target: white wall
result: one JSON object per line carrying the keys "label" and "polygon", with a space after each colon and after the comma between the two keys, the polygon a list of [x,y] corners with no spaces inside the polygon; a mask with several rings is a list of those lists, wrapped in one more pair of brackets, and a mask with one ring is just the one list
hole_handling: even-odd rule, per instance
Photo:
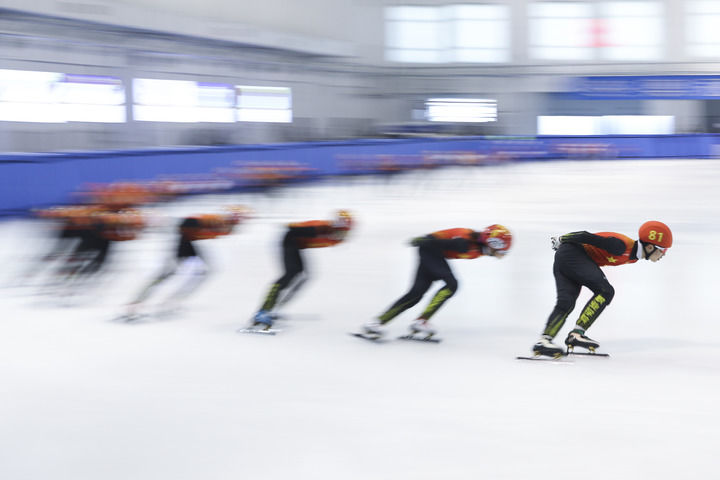
{"label": "white wall", "polygon": [[[130,122],[124,125],[35,125],[3,123],[0,136],[0,151],[39,151],[65,149],[126,148],[194,143],[250,143],[294,140],[331,139],[371,134],[374,125],[410,122],[412,109],[422,108],[425,99],[439,94],[498,98],[500,118],[496,123],[478,126],[478,133],[534,135],[536,115],[547,114],[546,93],[561,91],[568,76],[602,74],[664,74],[717,73],[720,64],[684,58],[682,44],[684,26],[682,0],[665,0],[668,22],[668,58],[664,62],[611,64],[602,62],[581,64],[531,63],[526,56],[527,30],[524,16],[528,0],[509,0],[515,27],[512,33],[513,62],[507,65],[437,65],[389,64],[383,60],[383,6],[401,4],[442,4],[450,2],[435,0],[324,0],[259,2],[140,0],[5,0],[2,7],[82,20],[57,20],[0,12],[0,68],[40,70],[120,76],[127,81],[134,77],[205,80],[228,83],[287,86],[293,89],[294,122],[290,125],[255,124],[229,125],[185,125]],[[702,104],[691,101],[668,101],[643,104],[644,113],[677,116],[678,131],[695,131],[702,122]],[[131,30],[106,24],[149,28],[157,32]],[[161,32],[183,33],[194,36],[176,37]]]}

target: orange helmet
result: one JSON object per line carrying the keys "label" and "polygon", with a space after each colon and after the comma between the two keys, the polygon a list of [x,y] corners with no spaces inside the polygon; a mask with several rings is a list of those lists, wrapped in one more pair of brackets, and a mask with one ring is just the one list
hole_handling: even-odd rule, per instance
{"label": "orange helmet", "polygon": [[499,252],[506,253],[510,248],[512,244],[512,234],[507,228],[499,224],[494,224],[485,228],[480,235],[480,240],[486,245]]}
{"label": "orange helmet", "polygon": [[657,221],[647,221],[640,226],[639,231],[639,238],[641,242],[650,244],[665,248],[671,247],[673,242],[673,237],[670,228],[664,223]]}

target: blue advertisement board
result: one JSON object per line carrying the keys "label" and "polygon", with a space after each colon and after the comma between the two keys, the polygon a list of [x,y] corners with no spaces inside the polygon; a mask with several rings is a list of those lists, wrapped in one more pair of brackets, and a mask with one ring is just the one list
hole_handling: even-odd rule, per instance
{"label": "blue advertisement board", "polygon": [[308,181],[321,177],[343,175],[392,174],[411,169],[435,168],[449,165],[475,167],[490,166],[510,162],[568,160],[606,160],[630,158],[711,158],[720,150],[720,134],[688,134],[684,135],[606,136],[471,137],[456,137],[437,139],[370,139],[339,142],[318,142],[195,148],[0,155],[0,215],[23,213],[35,207],[78,202],[78,193],[91,184],[105,184],[113,182],[175,182],[187,189],[182,193],[208,193],[219,189],[248,190],[266,187],[269,181],[288,175],[296,181]]}
{"label": "blue advertisement board", "polygon": [[572,79],[566,93],[573,98],[593,100],[624,99],[638,99],[642,100],[661,99],[720,99],[720,75],[675,75],[673,76],[597,76],[577,77]]}

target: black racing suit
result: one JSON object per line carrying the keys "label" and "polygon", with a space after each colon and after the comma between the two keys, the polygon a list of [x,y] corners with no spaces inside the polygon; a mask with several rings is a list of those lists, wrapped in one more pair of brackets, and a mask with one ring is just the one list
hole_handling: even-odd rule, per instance
{"label": "black racing suit", "polygon": [[[614,296],[614,289],[596,262],[591,258],[583,247],[583,244],[591,245],[606,251],[613,255],[620,255],[624,253],[627,247],[623,241],[618,238],[597,235],[584,231],[566,234],[561,237],[562,242],[555,254],[553,269],[556,284],[557,298],[555,306],[547,321],[543,334],[554,338],[565,323],[566,319],[574,308],[582,287],[585,286],[593,292],[593,296],[586,304],[576,324],[584,330],[590,327],[597,318],[612,300]],[[637,260],[637,242],[630,255],[630,259]]]}
{"label": "black racing suit", "polygon": [[391,307],[378,317],[381,324],[386,324],[401,313],[417,304],[429,289],[434,281],[441,280],[446,283],[435,295],[419,318],[427,320],[457,291],[458,283],[452,272],[443,252],[450,251],[461,253],[469,252],[472,242],[463,238],[441,239],[429,235],[415,240],[411,243],[418,246],[419,263],[414,282],[409,291],[395,302]]}
{"label": "black racing suit", "polygon": [[[273,283],[261,306],[261,310],[270,311],[275,307],[278,302],[278,297],[299,275],[305,271],[305,266],[300,252],[302,240],[304,239],[317,237],[327,233],[329,227],[303,226],[290,226],[282,240],[282,255],[284,270],[283,275]],[[304,282],[306,277],[302,276],[283,297],[283,303],[287,302],[291,296],[295,294],[300,287]]]}

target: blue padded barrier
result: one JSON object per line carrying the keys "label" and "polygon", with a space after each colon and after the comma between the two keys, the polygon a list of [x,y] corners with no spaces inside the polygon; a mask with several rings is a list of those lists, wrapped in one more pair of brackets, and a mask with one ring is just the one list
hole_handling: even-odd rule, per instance
{"label": "blue padded barrier", "polygon": [[[546,161],[560,159],[671,158],[708,158],[714,156],[720,143],[720,134],[689,134],[684,135],[632,136],[598,136],[570,137],[550,136],[528,137],[464,137],[404,139],[366,139],[332,142],[317,142],[209,147],[148,149],[140,150],[15,154],[0,155],[0,214],[22,213],[33,207],[74,202],[73,194],[89,183],[108,183],[116,181],[156,181],[164,178],[190,176],[220,177],[246,164],[265,165],[295,164],[307,169],[309,179],[321,176],[380,173],[412,168],[459,164],[482,165],[513,161]],[[251,186],[238,182],[236,188]]]}

